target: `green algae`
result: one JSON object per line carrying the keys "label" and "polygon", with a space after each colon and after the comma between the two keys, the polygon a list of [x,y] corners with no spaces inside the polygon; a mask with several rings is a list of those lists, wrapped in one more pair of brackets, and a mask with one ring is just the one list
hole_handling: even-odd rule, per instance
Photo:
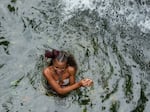
{"label": "green algae", "polygon": [[22,77],[18,79],[13,81],[10,83],[11,87],[17,87],[21,81],[24,77],[23,75]]}
{"label": "green algae", "polygon": [[80,105],[85,105],[89,104],[90,100],[91,99],[82,99],[80,103]]}
{"label": "green algae", "polygon": [[16,3],[17,0],[11,0],[12,3]]}
{"label": "green algae", "polygon": [[141,82],[141,86],[142,85],[140,93],[140,98],[138,99],[136,108],[132,111],[130,112],[144,112],[145,107],[146,105],[146,101],[147,103],[148,99],[146,96],[144,90],[145,92],[146,86],[147,85],[143,84],[142,80]]}
{"label": "green algae", "polygon": [[98,38],[94,37],[96,38],[92,38],[91,42],[94,50],[94,55],[97,55],[98,54],[99,46],[98,42]]}
{"label": "green algae", "polygon": [[110,96],[116,92],[117,92],[118,88],[118,85],[119,81],[118,79],[115,85],[114,84],[113,90],[107,93],[106,94],[103,98],[102,102],[103,102],[108,99],[110,98]]}
{"label": "green algae", "polygon": [[15,7],[9,4],[7,7],[8,8],[10,12],[15,12]]}
{"label": "green algae", "polygon": [[9,55],[8,47],[9,47],[10,42],[5,39],[5,37],[0,37],[0,46],[3,46],[5,53]]}
{"label": "green algae", "polygon": [[4,65],[6,64],[0,64],[0,70]]}
{"label": "green algae", "polygon": [[112,103],[110,107],[110,112],[118,112],[118,110],[120,106],[120,105],[119,101],[116,101],[112,102]]}
{"label": "green algae", "polygon": [[83,111],[81,112],[87,112],[87,107],[84,107]]}
{"label": "green algae", "polygon": [[124,87],[125,91],[125,95],[127,96],[133,93],[132,90],[133,84],[132,83],[132,79],[131,75],[127,74],[125,74],[125,89]]}
{"label": "green algae", "polygon": [[120,73],[121,73],[120,77],[121,76],[125,78],[125,84],[123,85],[124,89],[124,92],[128,100],[126,101],[128,102],[132,100],[130,99],[134,98],[132,96],[133,92],[132,87],[133,89],[133,85],[132,74],[131,67],[127,65],[123,57],[119,51],[115,43],[113,41],[112,45],[111,45],[113,50],[117,57],[119,61],[119,64],[121,69]]}

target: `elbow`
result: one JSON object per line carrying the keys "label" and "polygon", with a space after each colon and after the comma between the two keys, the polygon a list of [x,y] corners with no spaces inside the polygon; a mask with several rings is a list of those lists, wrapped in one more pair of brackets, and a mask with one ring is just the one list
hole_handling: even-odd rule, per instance
{"label": "elbow", "polygon": [[65,94],[70,93],[65,91],[61,88],[59,88],[56,92],[60,95],[67,95]]}

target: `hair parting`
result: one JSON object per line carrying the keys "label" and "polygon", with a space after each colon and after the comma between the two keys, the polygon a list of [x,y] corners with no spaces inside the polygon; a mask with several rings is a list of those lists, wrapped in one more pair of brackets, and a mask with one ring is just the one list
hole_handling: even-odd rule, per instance
{"label": "hair parting", "polygon": [[45,57],[50,58],[52,59],[50,63],[51,66],[53,62],[53,60],[55,60],[56,59],[61,62],[67,62],[67,65],[74,67],[76,70],[78,69],[77,64],[73,55],[68,53],[64,51],[59,51],[55,49],[51,50],[53,51],[46,50],[45,53]]}

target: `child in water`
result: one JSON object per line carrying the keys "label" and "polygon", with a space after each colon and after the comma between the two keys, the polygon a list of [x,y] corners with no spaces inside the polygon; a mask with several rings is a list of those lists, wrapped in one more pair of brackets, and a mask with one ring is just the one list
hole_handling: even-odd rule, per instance
{"label": "child in water", "polygon": [[44,85],[45,88],[51,92],[53,91],[54,92],[60,95],[64,95],[72,91],[81,87],[87,87],[92,85],[93,81],[91,79],[87,78],[83,79],[78,82],[75,81],[75,75],[77,70],[77,66],[76,62],[74,58],[71,54],[69,54],[64,51],[53,50],[51,51],[46,51],[45,53],[45,57],[47,58],[51,58],[51,62],[49,66],[43,70],[43,74],[46,81],[46,83]]}

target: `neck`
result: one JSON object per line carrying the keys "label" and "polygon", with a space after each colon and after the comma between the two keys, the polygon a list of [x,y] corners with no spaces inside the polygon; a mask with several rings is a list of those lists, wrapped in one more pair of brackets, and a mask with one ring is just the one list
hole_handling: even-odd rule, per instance
{"label": "neck", "polygon": [[63,83],[62,75],[60,74],[59,73],[58,78],[59,82],[62,83]]}
{"label": "neck", "polygon": [[55,69],[54,71],[56,76],[57,74],[58,78],[58,81],[61,83],[63,83],[62,74],[58,74]]}

